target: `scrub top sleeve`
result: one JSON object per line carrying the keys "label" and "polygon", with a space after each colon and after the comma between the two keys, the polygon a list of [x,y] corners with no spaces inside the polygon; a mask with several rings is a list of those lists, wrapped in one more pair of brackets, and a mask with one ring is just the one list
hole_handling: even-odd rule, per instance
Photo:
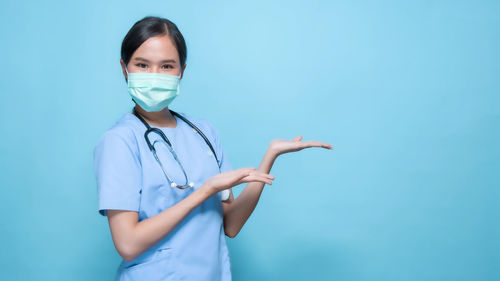
{"label": "scrub top sleeve", "polygon": [[214,138],[215,146],[214,148],[217,154],[218,159],[220,168],[221,168],[221,172],[224,172],[233,170],[233,169],[222,147],[222,143],[219,134],[218,130],[209,122],[208,122],[212,132],[212,134]]}
{"label": "scrub top sleeve", "polygon": [[124,136],[120,133],[109,131],[102,136],[94,150],[94,169],[97,181],[98,209],[101,215],[106,216],[106,209],[135,211],[139,212],[140,202],[142,176],[140,160],[138,156],[137,145],[131,132],[129,137]]}
{"label": "scrub top sleeve", "polygon": [[[217,155],[218,159],[219,166],[221,171],[221,173],[233,170],[233,169],[228,159],[226,154],[224,152],[222,147],[222,143],[220,139],[218,131],[211,123],[207,121],[208,126],[209,125],[214,141],[214,149]],[[229,199],[232,192],[231,193],[231,188],[227,189],[219,192],[222,201],[225,201]]]}

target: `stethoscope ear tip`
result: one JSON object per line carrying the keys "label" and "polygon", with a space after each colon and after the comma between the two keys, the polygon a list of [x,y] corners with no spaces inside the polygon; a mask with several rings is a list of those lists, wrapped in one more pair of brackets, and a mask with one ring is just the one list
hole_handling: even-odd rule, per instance
{"label": "stethoscope ear tip", "polygon": [[190,187],[194,187],[194,183],[192,182],[190,183],[189,184]]}
{"label": "stethoscope ear tip", "polygon": [[171,187],[176,187],[176,183],[174,182],[172,182],[171,185]]}

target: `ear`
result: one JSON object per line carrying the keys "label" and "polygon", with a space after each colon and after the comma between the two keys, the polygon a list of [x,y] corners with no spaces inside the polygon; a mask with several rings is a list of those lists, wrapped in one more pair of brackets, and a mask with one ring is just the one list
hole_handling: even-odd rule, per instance
{"label": "ear", "polygon": [[127,77],[126,66],[123,60],[124,59],[120,59],[120,64],[122,68],[122,72],[124,76],[126,81],[127,81],[128,75]]}
{"label": "ear", "polygon": [[186,67],[186,65],[187,67],[186,62],[181,69],[181,75],[180,79],[184,78],[183,77],[183,74]]}

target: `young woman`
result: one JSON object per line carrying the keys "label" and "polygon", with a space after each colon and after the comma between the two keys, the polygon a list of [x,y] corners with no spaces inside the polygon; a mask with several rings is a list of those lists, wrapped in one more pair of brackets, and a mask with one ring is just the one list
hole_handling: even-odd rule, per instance
{"label": "young woman", "polygon": [[[290,140],[272,140],[258,168],[232,169],[223,151],[217,130],[206,120],[170,110],[167,105],[179,94],[179,82],[182,78],[186,67],[186,45],[183,37],[174,23],[164,18],[146,17],[133,25],[122,42],[120,61],[129,92],[135,104],[132,112],[127,112],[110,128],[102,136],[94,150],[94,166],[97,180],[99,213],[107,217],[115,247],[123,259],[117,270],[116,280],[231,280],[230,263],[225,236],[235,237],[254,210],[265,184],[271,185],[274,178],[268,173],[278,155],[311,147],[333,148],[329,144],[316,141],[302,142],[300,136]],[[248,183],[237,198],[233,197],[231,188],[243,183]]]}

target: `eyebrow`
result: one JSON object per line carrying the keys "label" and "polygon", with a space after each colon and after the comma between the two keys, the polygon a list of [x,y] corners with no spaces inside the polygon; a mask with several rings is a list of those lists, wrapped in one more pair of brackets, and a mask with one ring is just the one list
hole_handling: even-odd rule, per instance
{"label": "eyebrow", "polygon": [[[175,63],[177,62],[173,59],[169,59],[165,60],[162,60],[161,63]],[[134,57],[134,60],[139,61],[150,62],[150,61],[144,58],[140,57],[136,57],[135,59]]]}

